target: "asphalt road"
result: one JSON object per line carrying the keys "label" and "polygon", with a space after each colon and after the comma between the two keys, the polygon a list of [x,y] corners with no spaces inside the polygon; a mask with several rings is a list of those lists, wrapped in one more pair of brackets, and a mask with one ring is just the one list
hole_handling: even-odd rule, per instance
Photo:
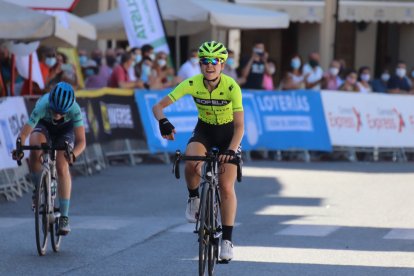
{"label": "asphalt road", "polygon": [[[243,182],[237,185],[238,203],[237,225],[234,230],[235,258],[230,264],[217,266],[217,275],[388,275],[414,275],[414,182],[413,163],[300,163],[250,162],[245,165]],[[39,257],[36,250],[33,215],[30,210],[30,194],[26,195],[15,203],[0,201],[0,275],[197,275],[197,238],[192,232],[194,225],[185,223],[184,212],[187,195],[184,180],[176,180],[171,173],[171,166],[162,164],[141,164],[133,167],[113,166],[96,175],[75,178],[70,212],[72,233],[63,239],[61,252],[53,253],[50,247],[46,256]]]}

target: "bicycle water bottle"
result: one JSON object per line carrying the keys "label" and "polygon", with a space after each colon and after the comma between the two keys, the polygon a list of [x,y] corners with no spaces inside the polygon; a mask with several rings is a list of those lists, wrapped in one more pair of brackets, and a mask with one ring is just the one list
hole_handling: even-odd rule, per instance
{"label": "bicycle water bottle", "polygon": [[57,182],[54,176],[53,178],[52,176],[51,181],[51,196],[54,197],[56,196]]}

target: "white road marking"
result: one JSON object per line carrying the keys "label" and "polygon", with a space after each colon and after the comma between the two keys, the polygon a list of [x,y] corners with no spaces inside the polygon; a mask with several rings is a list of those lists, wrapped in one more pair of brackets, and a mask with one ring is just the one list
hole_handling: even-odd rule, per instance
{"label": "white road marking", "polygon": [[395,239],[410,240],[414,240],[414,229],[393,229],[387,233],[383,238],[386,239]]}
{"label": "white road marking", "polygon": [[329,235],[341,227],[336,226],[320,225],[291,225],[286,228],[282,230],[275,233],[277,235],[303,236],[308,236],[323,237]]}

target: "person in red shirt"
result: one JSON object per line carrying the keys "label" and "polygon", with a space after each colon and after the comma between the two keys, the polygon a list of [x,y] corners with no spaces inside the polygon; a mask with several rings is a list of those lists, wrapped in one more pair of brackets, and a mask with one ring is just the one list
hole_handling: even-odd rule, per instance
{"label": "person in red shirt", "polygon": [[144,86],[143,82],[140,80],[134,81],[130,81],[128,73],[129,68],[133,65],[134,61],[134,59],[131,53],[128,52],[121,55],[121,64],[114,67],[114,68],[110,77],[108,81],[108,87],[117,88],[131,89],[132,88],[143,88]]}

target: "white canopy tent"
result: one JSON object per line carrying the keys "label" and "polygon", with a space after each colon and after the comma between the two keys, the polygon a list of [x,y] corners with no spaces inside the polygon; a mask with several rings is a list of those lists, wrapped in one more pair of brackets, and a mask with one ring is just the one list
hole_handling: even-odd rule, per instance
{"label": "white canopy tent", "polygon": [[[158,0],[161,13],[166,30],[167,35],[176,37],[176,48],[179,49],[179,41],[178,37],[182,35],[189,35],[198,33],[213,26],[225,29],[270,29],[287,28],[289,25],[289,15],[283,12],[272,11],[243,5],[212,0],[177,0],[173,1],[169,0]],[[116,9],[87,16],[83,18],[93,24],[97,30],[97,37],[101,39],[127,39],[120,11]],[[180,60],[179,51],[176,51],[176,60]]]}

